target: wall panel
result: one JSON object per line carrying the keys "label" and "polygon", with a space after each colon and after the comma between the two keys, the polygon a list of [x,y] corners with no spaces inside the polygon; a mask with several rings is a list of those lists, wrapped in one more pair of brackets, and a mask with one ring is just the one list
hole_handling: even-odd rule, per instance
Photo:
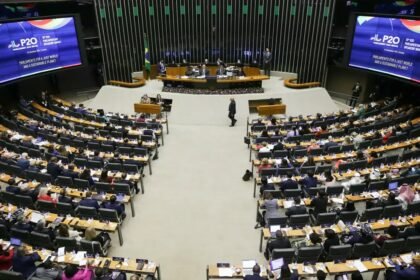
{"label": "wall panel", "polygon": [[202,62],[206,58],[214,62],[219,56],[226,62],[234,62],[239,59],[246,64],[255,60],[261,64],[263,51],[267,46],[272,49],[273,57],[272,70],[298,72],[299,82],[319,81],[323,82],[325,77],[327,46],[330,37],[335,0],[114,0],[94,0],[98,26],[102,46],[105,80],[113,79],[131,81],[131,72],[142,70],[144,62],[144,34],[147,34],[151,62],[155,65],[161,58],[168,62],[180,63],[184,57],[191,62]]}

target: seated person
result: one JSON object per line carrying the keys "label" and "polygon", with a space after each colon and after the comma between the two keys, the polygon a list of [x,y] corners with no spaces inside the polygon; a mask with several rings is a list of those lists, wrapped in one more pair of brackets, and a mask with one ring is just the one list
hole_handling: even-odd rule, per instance
{"label": "seated person", "polygon": [[264,255],[267,260],[269,260],[269,257],[274,249],[280,249],[291,248],[291,244],[288,238],[283,236],[282,232],[281,230],[277,230],[275,239],[270,239],[267,243],[266,249]]}
{"label": "seated person", "polygon": [[366,202],[366,208],[380,207],[384,207],[388,206],[397,205],[399,204],[399,200],[396,199],[396,197],[395,193],[391,192],[390,192],[387,199],[381,199],[376,202],[376,203],[369,201]]}
{"label": "seated person", "polygon": [[68,203],[74,206],[73,200],[70,197],[66,196],[66,190],[64,187],[62,190],[61,188],[60,194],[58,200],[58,202],[64,203]]}
{"label": "seated person", "polygon": [[103,169],[101,173],[99,178],[99,182],[110,183],[114,182],[113,181],[113,177],[109,176],[108,175],[108,171],[105,169]]}
{"label": "seated person", "polygon": [[209,71],[206,66],[206,64],[203,64],[200,69],[199,74],[201,76],[207,76],[209,75]]}
{"label": "seated person", "polygon": [[96,200],[92,198],[92,193],[89,191],[86,192],[86,197],[79,202],[79,206],[92,207],[96,209],[97,211],[100,207],[98,203],[97,200]]}
{"label": "seated person", "polygon": [[386,272],[386,279],[395,280],[414,280],[419,278],[420,276],[420,257],[418,256],[414,256],[412,260],[412,264],[408,267],[405,268],[400,265],[396,265],[395,268],[395,272],[390,270]]}
{"label": "seated person", "polygon": [[100,153],[97,149],[96,151],[95,149],[94,154],[90,159],[91,161],[95,161],[103,163],[103,159],[104,158],[100,157]]}
{"label": "seated person", "polygon": [[47,187],[42,187],[39,189],[38,200],[41,201],[46,201],[53,202],[53,203],[57,202],[57,200],[51,197],[51,193],[48,189]]}
{"label": "seated person", "polygon": [[353,246],[354,244],[359,243],[366,244],[371,242],[374,240],[373,237],[372,232],[364,227],[363,227],[359,230],[354,228],[350,228],[350,230],[349,234],[346,234],[342,236],[342,241],[344,244],[348,244]]}
{"label": "seated person", "polygon": [[126,275],[124,272],[116,271],[108,271],[108,269],[102,268],[97,267],[95,270],[95,280],[127,280]]}
{"label": "seated person", "polygon": [[93,271],[86,266],[85,269],[79,269],[76,265],[72,264],[67,264],[61,277],[62,280],[80,280],[91,279],[93,275]]}
{"label": "seated person", "polygon": [[108,233],[104,232],[102,232],[99,234],[97,234],[96,230],[92,227],[88,227],[85,232],[84,239],[88,241],[96,241],[100,243],[102,247],[108,247],[110,243],[111,239]]}
{"label": "seated person", "polygon": [[40,256],[36,253],[30,253],[26,248],[28,247],[18,247],[15,254],[14,254],[12,263],[13,265],[13,271],[22,273],[24,279],[27,279],[31,274],[35,272],[36,268],[36,264],[35,263],[41,260]]}
{"label": "seated person", "polygon": [[30,165],[30,161],[28,159],[28,154],[26,153],[22,153],[18,160],[16,161],[16,165],[20,167],[22,171],[28,169]]}
{"label": "seated person", "polygon": [[57,176],[61,175],[63,170],[61,166],[58,163],[58,161],[56,157],[51,157],[51,158],[48,164],[47,165],[47,173],[50,174],[53,179],[56,179]]}
{"label": "seated person", "polygon": [[288,172],[287,175],[287,180],[281,182],[280,184],[280,188],[283,192],[287,189],[297,189],[299,188],[298,185],[297,181],[296,181],[292,179],[293,175],[291,172]]}
{"label": "seated person", "polygon": [[286,210],[286,216],[290,217],[290,216],[294,215],[307,214],[307,210],[305,205],[301,205],[301,198],[298,196],[294,198],[294,206],[291,207]]}
{"label": "seated person", "polygon": [[314,217],[316,218],[319,213],[325,213],[327,212],[328,198],[324,190],[319,190],[317,193],[317,197],[313,198],[310,205],[312,207],[314,207],[313,212]]}
{"label": "seated person", "polygon": [[405,228],[405,230],[399,233],[399,238],[406,238],[412,236],[420,236],[420,222],[417,222],[414,227],[409,227]]}
{"label": "seated person", "polygon": [[328,141],[323,145],[324,151],[329,151],[327,150],[331,147],[334,147],[339,145],[338,143],[333,141],[333,137],[331,136],[329,136],[328,139]]}
{"label": "seated person", "polygon": [[75,165],[73,164],[69,164],[68,167],[68,169],[63,170],[62,174],[60,175],[63,176],[69,177],[73,179],[78,178],[79,174],[73,170],[75,170]]}
{"label": "seated person", "polygon": [[49,235],[50,239],[53,240],[55,239],[55,235],[51,227],[46,227],[46,225],[45,220],[41,219],[36,225],[33,230],[33,232],[36,232],[41,234],[45,234]]}
{"label": "seated person", "polygon": [[332,246],[340,245],[340,241],[338,236],[334,230],[330,229],[326,229],[324,232],[326,239],[325,239],[323,247],[324,247],[324,251],[328,253],[329,252],[329,248]]}
{"label": "seated person", "polygon": [[275,190],[274,184],[268,183],[268,181],[267,177],[263,176],[265,177],[261,177],[260,195],[261,196],[263,196],[265,190],[266,191],[271,190]]}
{"label": "seated person", "polygon": [[22,215],[21,215],[17,217],[16,222],[12,227],[13,230],[13,228],[21,230],[32,231],[33,227],[32,226],[26,218]]}
{"label": "seated person", "polygon": [[267,224],[269,218],[276,218],[281,217],[281,216],[278,210],[279,206],[278,203],[278,199],[273,198],[273,196],[271,193],[267,193],[267,191],[264,195],[264,202],[262,206],[266,210],[265,215],[265,224]]}
{"label": "seated person", "polygon": [[281,138],[273,147],[272,151],[274,152],[275,151],[279,151],[284,149],[284,143],[283,145]]}
{"label": "seated person", "polygon": [[224,67],[223,65],[219,65],[217,71],[216,70],[216,75],[225,75],[226,72]]}
{"label": "seated person", "polygon": [[374,239],[377,244],[377,245],[382,246],[386,240],[390,240],[397,239],[399,236],[399,232],[398,227],[394,226],[396,225],[391,225],[387,230],[387,234],[376,234],[378,235],[374,236]]}
{"label": "seated person", "polygon": [[3,246],[0,246],[0,270],[9,270],[11,267],[14,254],[14,250],[11,246],[7,251],[3,249]]}
{"label": "seated person", "polygon": [[123,219],[126,217],[124,204],[117,202],[117,198],[116,195],[111,195],[109,201],[105,201],[102,203],[102,207],[106,209],[109,209],[116,210],[118,214],[118,216],[122,217]]}
{"label": "seated person", "polygon": [[260,266],[257,263],[255,266],[254,264],[253,270],[252,268],[253,274],[251,275],[246,275],[244,278],[244,280],[261,280],[265,279],[260,276],[261,270]]}
{"label": "seated person", "polygon": [[60,224],[58,227],[57,233],[56,231],[57,236],[62,237],[71,238],[75,238],[78,240],[80,240],[80,234],[82,233],[75,230],[71,230],[67,224]]}
{"label": "seated person", "polygon": [[86,180],[88,181],[90,186],[92,187],[94,185],[94,181],[91,175],[91,170],[87,168],[86,169],[85,168],[79,176],[79,179]]}
{"label": "seated person", "polygon": [[53,280],[58,279],[58,278],[62,272],[61,271],[61,267],[57,265],[55,265],[49,260],[40,264],[37,268],[35,274],[36,277],[39,278],[46,280]]}
{"label": "seated person", "polygon": [[303,247],[308,247],[321,246],[322,248],[322,239],[318,233],[313,232],[309,235],[309,239],[307,238],[304,240],[297,243],[297,246],[298,248]]}
{"label": "seated person", "polygon": [[315,177],[313,172],[308,172],[307,176],[299,181],[300,184],[304,186],[304,188],[316,188],[317,186],[317,178]]}
{"label": "seated person", "polygon": [[121,177],[116,183],[128,184],[131,191],[134,188],[136,192],[136,194],[138,194],[140,190],[137,183],[129,180],[127,180],[127,174],[125,173],[121,173]]}
{"label": "seated person", "polygon": [[258,168],[258,172],[260,175],[261,171],[261,170],[269,168],[273,167],[271,166],[273,165],[269,164],[269,160],[267,158],[263,158],[259,167]]}

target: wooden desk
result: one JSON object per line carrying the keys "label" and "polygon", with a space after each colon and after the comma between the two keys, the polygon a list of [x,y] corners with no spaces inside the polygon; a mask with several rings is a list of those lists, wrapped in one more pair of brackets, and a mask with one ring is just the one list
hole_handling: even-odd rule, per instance
{"label": "wooden desk", "polygon": [[[212,264],[207,266],[206,272],[207,280],[212,279],[243,279],[245,275],[244,276],[242,265],[234,265],[229,267],[229,269],[232,269],[232,275],[231,277],[225,276],[220,276],[219,271],[219,267],[218,269],[217,264]],[[260,264],[262,275],[262,277],[267,277],[267,275],[266,268],[262,265]],[[238,269],[239,273],[236,272],[236,269]]]}
{"label": "wooden desk", "polygon": [[260,115],[269,116],[279,114],[285,114],[286,112],[286,105],[284,104],[276,104],[274,105],[262,105],[257,107],[258,114]]}
{"label": "wooden desk", "polygon": [[134,111],[137,113],[157,114],[160,114],[161,112],[161,106],[157,104],[151,104],[139,103],[135,103],[134,106]]}
{"label": "wooden desk", "polygon": [[52,116],[59,117],[67,121],[68,121],[84,125],[88,126],[92,126],[98,128],[102,128],[106,125],[104,123],[100,123],[92,121],[88,121],[86,120],[68,116],[66,115],[62,115],[56,112],[46,108],[39,104],[35,102],[32,102],[31,105],[36,109],[42,112],[46,112],[48,114]]}

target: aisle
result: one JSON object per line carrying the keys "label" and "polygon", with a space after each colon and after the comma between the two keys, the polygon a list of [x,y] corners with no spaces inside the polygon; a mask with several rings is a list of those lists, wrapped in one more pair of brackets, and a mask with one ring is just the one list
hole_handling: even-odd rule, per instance
{"label": "aisle", "polygon": [[247,148],[243,141],[245,127],[179,125],[171,125],[170,133],[165,139],[165,146],[161,147],[160,159],[153,162],[154,174],[146,178],[146,194],[136,197],[136,218],[128,217],[123,225],[124,247],[119,247],[116,241],[109,255],[148,258],[160,262],[163,280],[188,280],[205,279],[206,264],[224,261],[238,263],[245,258],[256,258],[262,261],[262,255],[258,251],[259,232],[253,228],[255,224],[255,201],[252,197],[252,182],[243,182],[241,178],[245,169],[249,168]]}

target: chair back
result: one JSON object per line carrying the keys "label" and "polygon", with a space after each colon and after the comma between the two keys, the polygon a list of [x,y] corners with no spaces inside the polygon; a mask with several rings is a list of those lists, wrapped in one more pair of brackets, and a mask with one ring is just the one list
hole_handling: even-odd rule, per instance
{"label": "chair back", "polygon": [[117,194],[133,195],[128,184],[120,183],[115,183],[113,192]]}
{"label": "chair back", "polygon": [[341,195],[344,189],[344,187],[342,186],[331,186],[327,188],[326,189],[326,194],[329,196],[337,196]]}
{"label": "chair back", "polygon": [[299,189],[287,189],[285,190],[284,191],[284,195],[286,199],[294,198],[295,197],[300,196],[302,191]]}
{"label": "chair back", "polygon": [[8,229],[5,224],[0,224],[0,239],[7,240],[9,240],[9,233]]}
{"label": "chair back", "polygon": [[372,257],[376,250],[377,250],[377,246],[375,242],[373,240],[372,242],[365,244],[359,243],[355,243],[353,246],[353,258],[365,258]]}
{"label": "chair back", "polygon": [[375,208],[366,209],[363,216],[365,220],[369,222],[370,221],[376,221],[380,219],[383,211],[383,208],[381,207],[373,207]]}
{"label": "chair back", "polygon": [[63,176],[57,176],[56,181],[55,179],[55,184],[56,184],[60,186],[68,187],[72,187],[74,185],[73,180],[71,177]]}
{"label": "chair back", "polygon": [[102,256],[106,256],[107,252],[102,247],[100,243],[96,241],[92,241],[82,240],[80,242],[80,248],[82,251],[86,251],[89,254],[94,255],[98,254]]}
{"label": "chair back", "polygon": [[25,279],[22,273],[9,270],[1,270],[0,273],[0,280],[23,280]]}
{"label": "chair back", "polygon": [[279,226],[283,227],[287,226],[288,221],[288,217],[278,217],[276,218],[268,218],[267,221],[268,226],[277,225],[281,225]]}
{"label": "chair back", "polygon": [[407,205],[407,213],[408,215],[412,215],[414,216],[419,214],[420,212],[420,201],[415,201]]}
{"label": "chair back", "polygon": [[73,181],[74,181],[74,186],[79,189],[87,189],[91,186],[90,185],[88,180],[80,179],[75,178]]}
{"label": "chair back", "polygon": [[41,212],[57,213],[56,205],[52,202],[50,201],[38,200],[36,204],[37,204],[37,210],[39,210]]}
{"label": "chair back", "polygon": [[315,246],[313,247],[302,247],[298,249],[297,257],[297,261],[298,263],[307,262],[317,262],[322,252],[322,247],[320,246]]}
{"label": "chair back", "polygon": [[370,191],[375,191],[384,190],[388,187],[387,186],[385,181],[371,181],[368,187],[369,192]]}
{"label": "chair back", "polygon": [[89,160],[87,163],[87,167],[91,169],[99,169],[103,168],[103,163],[100,161]]}
{"label": "chair back", "polygon": [[266,176],[267,177],[276,176],[277,174],[277,168],[265,168],[261,170],[260,176],[262,177]]}
{"label": "chair back", "polygon": [[29,242],[32,246],[45,248],[51,250],[55,250],[54,245],[49,235],[47,234],[36,232],[32,231],[30,235],[30,242]]}
{"label": "chair back", "polygon": [[111,209],[101,208],[97,211],[99,211],[99,215],[102,221],[103,220],[117,223],[121,223],[121,221],[116,210],[115,209]]}
{"label": "chair back", "polygon": [[34,205],[33,201],[31,197],[26,195],[16,195],[15,197],[17,204],[18,207],[23,208],[28,208],[33,209],[35,208]]}
{"label": "chair back", "polygon": [[63,216],[69,214],[73,216],[75,214],[74,211],[72,204],[68,203],[58,202],[56,204],[56,208],[57,214]]}
{"label": "chair back", "polygon": [[77,241],[75,238],[63,237],[56,237],[56,243],[58,248],[63,247],[65,247],[65,250],[68,252],[77,251],[78,249]]}
{"label": "chair back", "polygon": [[409,236],[411,237],[407,237],[405,247],[405,251],[410,252],[414,252],[420,250],[420,236]]}
{"label": "chair back", "polygon": [[98,215],[97,212],[96,208],[93,207],[79,206],[76,209],[76,213],[78,217],[86,219],[92,218],[93,219],[97,218]]}
{"label": "chair back", "polygon": [[335,224],[336,220],[336,213],[330,212],[332,213],[321,213],[317,215],[317,225],[326,226],[330,226],[334,224]]}
{"label": "chair back", "polygon": [[366,189],[366,184],[362,183],[360,184],[354,184],[350,185],[349,189],[349,193],[353,195],[359,194],[363,193]]}
{"label": "chair back", "polygon": [[309,224],[309,214],[302,214],[300,215],[291,215],[290,217],[289,226],[297,228],[303,228],[305,225]]}
{"label": "chair back", "polygon": [[284,249],[273,249],[273,251],[271,253],[271,259],[274,260],[282,258],[285,264],[289,264],[292,263],[295,258],[295,253],[296,253],[294,248],[288,248]]}
{"label": "chair back", "polygon": [[388,206],[384,207],[383,213],[382,214],[383,218],[398,218],[400,215],[402,211],[402,205],[398,204],[400,205],[396,205]]}
{"label": "chair back", "polygon": [[385,240],[383,244],[378,253],[379,256],[384,256],[392,254],[398,254],[402,252],[404,250],[405,246],[405,242],[404,238],[398,238],[400,239],[389,240]]}
{"label": "chair back", "polygon": [[352,251],[352,246],[347,244],[348,245],[341,245],[331,246],[328,253],[327,260],[344,260],[348,259],[351,255]]}
{"label": "chair back", "polygon": [[272,153],[270,152],[258,152],[257,157],[260,161],[261,159],[265,158],[270,158],[272,157]]}
{"label": "chair back", "polygon": [[29,237],[30,235],[29,231],[25,230],[18,229],[16,228],[12,228],[10,232],[10,236],[14,238],[20,239],[23,242],[27,242],[29,241]]}
{"label": "chair back", "polygon": [[340,214],[338,220],[342,220],[345,224],[353,224],[356,219],[357,219],[358,215],[358,211],[356,210],[352,211],[344,211],[340,212]]}

